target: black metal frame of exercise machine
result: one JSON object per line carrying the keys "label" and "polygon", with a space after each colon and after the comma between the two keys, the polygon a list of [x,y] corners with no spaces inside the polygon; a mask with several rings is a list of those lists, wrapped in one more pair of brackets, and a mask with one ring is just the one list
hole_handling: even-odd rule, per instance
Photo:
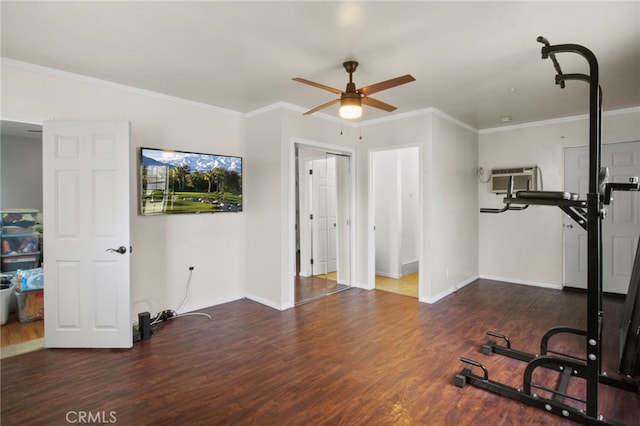
{"label": "black metal frame of exercise machine", "polygon": [[[485,355],[496,353],[514,358],[528,363],[525,370],[522,390],[490,380],[487,368],[479,362],[468,358],[460,358],[467,365],[455,378],[455,386],[462,387],[468,383],[574,421],[586,424],[618,424],[598,414],[598,387],[600,383],[640,394],[640,384],[611,377],[602,372],[602,358],[601,335],[603,318],[602,301],[602,219],[605,213],[605,206],[611,202],[611,192],[615,190],[638,191],[640,187],[636,178],[627,183],[607,183],[605,169],[601,169],[601,118],[602,94],[599,84],[599,72],[597,58],[588,48],[574,44],[551,45],[543,36],[536,40],[542,44],[542,59],[551,59],[557,74],[555,78],[557,84],[563,89],[567,80],[577,80],[589,83],[589,186],[586,200],[579,200],[579,195],[562,192],[536,191],[519,191],[513,194],[511,180],[502,209],[480,209],[486,213],[500,213],[510,210],[524,210],[530,205],[545,205],[558,206],[587,231],[588,264],[587,283],[587,331],[566,327],[556,327],[549,330],[542,338],[540,355],[535,355],[513,349],[508,337],[491,331],[486,333],[505,342],[501,345],[492,340],[481,349]],[[552,337],[564,333],[572,334],[586,339],[586,357],[582,359],[549,350],[548,343]],[[588,61],[590,74],[563,74],[555,55],[566,52],[579,54]],[[532,382],[533,372],[538,368],[552,369],[562,373],[556,389],[550,389]],[[568,383],[573,376],[586,379],[586,400],[567,394]],[[585,410],[575,408],[565,403],[566,398],[581,402],[586,406]],[[552,394],[553,398],[545,398],[531,391],[536,388]],[[473,366],[483,370],[482,376],[473,373]]]}

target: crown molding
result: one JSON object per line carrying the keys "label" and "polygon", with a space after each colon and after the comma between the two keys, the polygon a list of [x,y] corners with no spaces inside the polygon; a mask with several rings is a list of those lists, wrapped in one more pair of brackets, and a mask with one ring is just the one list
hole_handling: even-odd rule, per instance
{"label": "crown molding", "polygon": [[[416,116],[428,114],[434,114],[456,125],[464,128],[475,133],[479,133],[477,129],[433,107],[421,109],[379,118],[361,121],[356,121],[346,120],[324,113],[318,112],[314,113],[314,116],[352,127],[362,127],[387,122],[400,120]],[[279,102],[257,109],[245,114],[245,117],[249,118],[267,112],[282,108],[291,110],[297,112],[304,113],[308,109],[286,102]]]}
{"label": "crown molding", "polygon": [[[552,119],[526,123],[522,123],[508,126],[485,129],[479,131],[479,134],[488,134],[521,129],[535,127],[566,123],[571,122],[585,120],[589,120],[589,114],[583,114],[579,115],[571,116],[556,119]],[[638,107],[633,107],[608,111],[602,113],[603,117],[607,117],[631,113],[640,112],[640,106]]]}
{"label": "crown molding", "polygon": [[240,112],[178,97],[138,88],[78,74],[57,69],[42,66],[20,61],[4,57],[0,57],[0,66],[5,67],[14,68],[65,79],[80,83],[98,87],[107,88],[156,99],[180,104],[192,107],[201,108],[239,116],[244,116]]}
{"label": "crown molding", "polygon": [[[308,109],[288,102],[280,101],[261,108],[256,109],[244,114],[244,118],[249,118],[271,111],[281,109],[285,109],[293,111],[302,114],[308,110]],[[349,121],[348,122],[341,119],[325,113],[317,112],[312,116],[339,123],[342,121],[344,125],[356,127],[356,123]]]}
{"label": "crown molding", "polygon": [[[33,64],[4,57],[0,57],[0,66],[19,69],[65,79],[89,85],[113,89],[138,95],[198,108],[249,118],[274,110],[283,108],[302,113],[307,110],[297,105],[282,101],[245,113],[204,103],[112,82],[56,69]],[[374,119],[354,122],[320,112],[313,114],[316,117],[351,127],[361,127],[399,120],[431,113],[440,117],[460,127],[481,135],[547,125],[570,122],[588,119],[588,114],[539,121],[485,129],[479,130],[449,115],[434,107],[416,110]],[[603,112],[603,116],[612,116],[631,113],[640,112],[640,106]]]}

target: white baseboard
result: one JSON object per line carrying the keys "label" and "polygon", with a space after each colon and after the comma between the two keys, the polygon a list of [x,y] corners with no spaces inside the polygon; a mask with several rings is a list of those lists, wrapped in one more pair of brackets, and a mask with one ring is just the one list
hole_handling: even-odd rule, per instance
{"label": "white baseboard", "polygon": [[420,298],[419,301],[423,303],[433,304],[447,296],[455,292],[469,284],[477,280],[480,276],[475,275],[466,279],[450,288],[434,296],[427,298]]}
{"label": "white baseboard", "polygon": [[494,276],[488,275],[480,275],[479,278],[484,279],[509,283],[545,288],[560,290],[564,287],[562,285],[546,283],[519,279],[514,278]]}
{"label": "white baseboard", "polygon": [[375,275],[378,276],[394,279],[400,279],[403,277],[400,275],[395,275],[390,273],[379,271],[375,271]]}
{"label": "white baseboard", "polygon": [[261,304],[277,310],[282,311],[292,308],[295,305],[291,304],[284,304],[284,305],[276,303],[274,301],[266,299],[262,297],[251,294],[246,294],[244,297],[248,299]]}
{"label": "white baseboard", "polygon": [[185,307],[180,308],[177,312],[179,314],[188,313],[219,305],[231,302],[242,299],[244,297],[240,295],[235,295],[206,301],[195,304],[191,304]]}

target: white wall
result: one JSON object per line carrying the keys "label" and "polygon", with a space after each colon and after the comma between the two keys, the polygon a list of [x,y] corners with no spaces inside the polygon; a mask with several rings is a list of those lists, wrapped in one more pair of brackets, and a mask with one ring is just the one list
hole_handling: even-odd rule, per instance
{"label": "white wall", "polygon": [[417,272],[417,268],[419,259],[419,243],[420,217],[419,204],[420,196],[419,192],[420,188],[419,183],[419,151],[418,147],[412,147],[399,150],[398,152],[400,167],[400,185],[399,192],[400,196],[398,202],[401,207],[401,221],[402,225],[400,254],[401,274],[403,276],[409,273]]}
{"label": "white wall", "polygon": [[[500,214],[480,214],[479,245],[479,268],[481,276],[512,282],[554,287],[559,288],[563,281],[562,236],[562,212],[559,208],[543,206],[532,206],[522,212],[508,212]],[[565,147],[589,145],[588,117],[575,117],[567,120],[558,120],[485,132],[481,132],[480,139],[479,165],[488,171],[496,167],[538,165],[543,171],[544,188],[548,190],[563,190],[563,151]],[[640,140],[640,108],[606,114],[603,118],[603,143],[608,143]],[[487,184],[477,182],[480,207],[502,207],[502,196],[489,193]]]}
{"label": "white wall", "polygon": [[247,156],[244,176],[246,185],[245,194],[247,237],[246,291],[247,297],[278,309],[285,308],[281,287],[283,272],[281,266],[282,260],[281,244],[285,243],[282,236],[285,232],[281,218],[287,213],[281,208],[287,193],[282,193],[282,181],[288,170],[282,165],[281,144],[281,110],[275,109],[247,119]]}
{"label": "white wall", "polygon": [[432,149],[423,156],[428,163],[424,204],[427,211],[425,219],[426,224],[424,238],[427,248],[422,258],[431,262],[429,274],[431,281],[423,297],[427,301],[435,301],[458,288],[475,280],[478,276],[478,198],[475,185],[478,160],[478,136],[476,132],[454,123],[438,114],[433,114],[433,125]]}
{"label": "white wall", "polygon": [[[294,240],[293,143],[303,141],[352,150],[355,160],[355,230],[354,251],[357,255],[352,285],[371,288],[369,256],[368,190],[368,151],[409,146],[420,146],[421,214],[421,301],[432,302],[478,276],[557,287],[562,283],[561,212],[555,208],[533,207],[519,213],[511,212],[501,215],[479,215],[479,207],[500,207],[501,199],[476,181],[475,168],[537,164],[543,168],[545,189],[557,189],[562,187],[562,148],[583,145],[588,141],[587,118],[560,120],[478,133],[432,109],[395,119],[363,122],[360,128],[319,117],[307,117],[290,105],[281,105],[247,116],[229,111],[92,81],[78,81],[59,74],[2,63],[2,115],[81,120],[131,120],[133,156],[140,145],[236,155],[245,157],[245,213],[181,216],[132,217],[134,252],[132,273],[133,299],[138,301],[135,311],[173,308],[181,299],[188,277],[188,266],[196,266],[185,311],[248,296],[281,310],[294,305],[292,293]],[[604,117],[604,143],[640,140],[640,110],[636,108]]]}
{"label": "white wall", "polygon": [[[132,90],[91,80],[81,80],[34,67],[28,67],[2,62],[2,118],[23,117],[55,118],[61,120],[122,120],[131,122],[131,156],[137,156],[137,148],[143,146],[242,156],[246,155],[244,118],[239,114],[197,104]],[[133,316],[142,311],[156,312],[165,309],[175,309],[182,299],[189,275],[188,266],[195,266],[190,284],[189,296],[181,310],[186,311],[241,298],[244,294],[246,255],[245,245],[246,213],[231,213],[208,215],[168,216],[139,216],[133,211],[131,222],[133,252],[132,257],[132,284]],[[137,188],[132,188],[131,205],[136,206]],[[136,177],[137,169],[130,172]]]}
{"label": "white wall", "polygon": [[374,204],[375,230],[375,268],[376,274],[393,278],[400,278],[401,238],[402,233],[401,212],[399,189],[400,184],[399,177],[399,164],[397,152],[392,149],[373,153],[372,178]]}
{"label": "white wall", "polygon": [[[376,150],[413,145],[419,146],[420,154],[421,210],[420,217],[421,234],[419,244],[421,248],[419,286],[420,301],[432,303],[452,292],[458,287],[469,283],[478,276],[478,215],[478,199],[475,181],[478,154],[477,132],[446,117],[434,110],[428,110],[422,113],[409,116],[403,119],[376,122],[363,127],[363,142],[368,150]],[[367,221],[367,231],[372,230],[373,223]],[[368,174],[368,165],[365,161],[362,166]],[[369,282],[375,278],[369,275]],[[365,241],[369,244],[368,233]]]}
{"label": "white wall", "polygon": [[[247,186],[246,203],[252,203],[252,207],[247,207],[247,297],[277,309],[286,309],[294,306],[293,282],[295,274],[295,205],[294,146],[296,142],[326,147],[336,147],[340,150],[352,150],[356,142],[353,129],[348,125],[342,129],[339,123],[314,116],[303,116],[301,111],[286,105],[279,105],[256,113],[247,118],[247,164],[245,176]],[[352,278],[352,285],[357,286],[360,279],[356,273]],[[355,251],[358,243],[353,241]]]}
{"label": "white wall", "polygon": [[15,136],[4,135],[0,141],[0,209],[13,208],[35,209],[42,212],[43,197],[42,188],[42,140]]}

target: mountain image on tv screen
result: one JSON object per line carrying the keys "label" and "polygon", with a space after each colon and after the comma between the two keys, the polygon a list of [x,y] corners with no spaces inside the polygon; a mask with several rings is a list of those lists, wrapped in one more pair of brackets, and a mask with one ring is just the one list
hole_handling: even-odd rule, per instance
{"label": "mountain image on tv screen", "polygon": [[142,215],[195,213],[237,212],[242,211],[242,157],[226,155],[220,155],[151,148],[141,148],[139,161],[140,171],[140,211]]}

